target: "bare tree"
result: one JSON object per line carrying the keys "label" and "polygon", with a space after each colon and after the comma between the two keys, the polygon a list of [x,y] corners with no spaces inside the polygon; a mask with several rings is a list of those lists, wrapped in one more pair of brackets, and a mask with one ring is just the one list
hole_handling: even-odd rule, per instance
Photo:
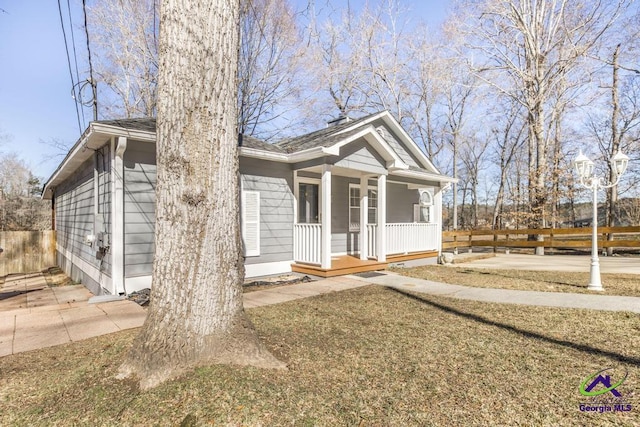
{"label": "bare tree", "polygon": [[100,92],[100,115],[104,117],[155,117],[157,90],[158,53],[157,48],[157,0],[101,0],[93,2],[88,11],[88,25],[92,35],[91,42],[93,46],[95,61],[94,66]]}
{"label": "bare tree", "polygon": [[374,110],[389,110],[403,124],[408,115],[406,110],[410,104],[409,99],[411,95],[412,83],[407,67],[413,60],[408,42],[410,38],[407,30],[406,13],[398,0],[386,0],[381,2],[376,9],[364,8],[358,21],[357,38],[360,44],[359,48],[364,54],[364,68],[366,78],[359,82],[360,90],[366,100],[366,108]]}
{"label": "bare tree", "polygon": [[[278,120],[291,111],[301,95],[300,75],[302,68],[303,47],[296,26],[295,14],[287,0],[242,0],[240,12],[241,20],[241,45],[239,69],[238,121],[240,133],[270,138],[292,120]],[[158,0],[105,0],[94,2],[89,9],[88,23],[92,36],[92,46],[96,56],[95,66],[100,94],[100,116],[105,117],[122,117],[155,116],[157,99],[158,45]]]}
{"label": "bare tree", "polygon": [[[347,2],[347,8],[339,14],[339,19],[334,20],[335,10],[326,21],[320,23],[315,20],[315,5],[311,3],[308,12],[312,18],[307,26],[308,36],[309,60],[311,65],[309,71],[314,74],[314,79],[311,89],[316,92],[323,114],[334,117],[336,109],[341,116],[346,116],[353,112],[364,111],[366,104],[366,95],[362,89],[361,83],[365,78],[365,54],[361,47],[361,29],[358,17]],[[312,111],[307,111],[311,115],[317,115],[318,109],[314,106]]]}
{"label": "bare tree", "polygon": [[503,115],[496,120],[497,122],[492,131],[494,139],[494,158],[499,167],[499,181],[494,206],[492,218],[492,229],[500,229],[501,218],[504,208],[505,191],[508,182],[507,178],[513,164],[514,157],[523,144],[525,128],[521,113],[521,106],[510,98],[504,99],[505,104],[502,109]]}
{"label": "bare tree", "polygon": [[408,41],[411,60],[407,65],[412,88],[408,103],[404,107],[409,132],[416,136],[417,141],[422,143],[422,147],[430,159],[437,161],[438,156],[445,146],[439,119],[439,107],[443,101],[444,92],[448,82],[449,70],[447,66],[447,61],[442,60],[442,46],[429,38],[430,30],[424,26],[420,26],[412,39]]}
{"label": "bare tree", "polygon": [[120,370],[121,377],[137,374],[142,388],[152,387],[195,366],[216,363],[229,363],[267,367],[284,367],[263,346],[243,310],[242,289],[244,271],[239,219],[239,176],[237,146],[237,88],[236,83],[239,43],[239,3],[234,0],[213,0],[209,2],[166,0],[161,5],[160,62],[159,74],[156,213],[156,250],[154,259],[151,302],[148,315],[140,333]]}
{"label": "bare tree", "polygon": [[[576,0],[481,0],[468,3],[469,8],[480,12],[480,18],[467,21],[470,47],[476,51],[481,62],[474,64],[479,76],[499,91],[521,103],[526,111],[529,159],[529,203],[533,221],[530,226],[541,228],[545,226],[545,206],[548,198],[546,186],[549,171],[547,158],[550,140],[548,121],[549,99],[557,84],[576,67],[614,23],[628,2],[602,2],[588,3]],[[545,250],[539,246],[535,253],[542,254]]]}
{"label": "bare tree", "polygon": [[461,143],[459,157],[461,162],[464,167],[464,175],[466,179],[466,187],[471,198],[470,224],[473,228],[477,228],[479,224],[479,197],[480,173],[484,168],[485,154],[489,144],[488,138],[480,137],[468,137],[459,142]]}
{"label": "bare tree", "polygon": [[40,200],[41,180],[33,174],[28,165],[15,153],[0,154],[0,230],[5,231],[34,230],[50,229],[51,211],[50,201]]}
{"label": "bare tree", "polygon": [[239,62],[239,92],[238,96],[239,110],[238,120],[240,133],[258,136],[267,139],[284,130],[293,121],[290,117],[286,120],[279,120],[296,108],[296,104],[300,101],[304,87],[303,83],[303,47],[301,37],[298,32],[295,13],[287,0],[241,0],[241,42]]}

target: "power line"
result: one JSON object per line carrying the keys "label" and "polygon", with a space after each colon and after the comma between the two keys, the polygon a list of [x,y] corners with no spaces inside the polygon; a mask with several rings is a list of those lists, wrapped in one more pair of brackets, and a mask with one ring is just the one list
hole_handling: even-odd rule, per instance
{"label": "power line", "polygon": [[[73,28],[73,23],[70,4],[70,0],[67,0],[67,4],[69,20],[69,25],[71,29],[71,36],[73,51],[74,60],[76,75],[76,83],[73,87],[72,91],[74,91],[74,96],[76,95],[75,90],[80,81],[80,75],[78,67],[78,62],[76,48],[75,38]],[[84,109],[82,112],[82,122],[83,130],[86,126],[84,118]],[[81,105],[82,103],[82,94],[78,90],[77,95],[79,98]]]}
{"label": "power line", "polygon": [[[61,25],[65,47],[67,59],[68,67],[70,75],[72,86],[72,94],[74,89],[75,85],[73,73],[71,63],[67,39],[60,0],[58,0],[58,6]],[[77,102],[74,102],[76,110],[79,132],[79,134],[82,134],[83,130],[81,123],[79,107]]]}
{"label": "power line", "polygon": [[89,81],[91,85],[93,98],[92,102],[93,106],[93,120],[96,121],[98,120],[97,90],[97,86],[93,77],[93,73],[92,60],[90,46],[89,33],[87,23],[86,0],[82,0],[83,13],[84,17],[84,24],[86,39],[87,49],[88,53],[89,71]]}

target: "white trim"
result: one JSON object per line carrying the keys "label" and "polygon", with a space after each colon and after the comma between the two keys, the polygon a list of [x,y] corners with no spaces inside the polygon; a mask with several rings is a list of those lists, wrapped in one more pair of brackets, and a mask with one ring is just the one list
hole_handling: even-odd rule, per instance
{"label": "white trim", "polygon": [[127,293],[124,268],[125,237],[124,198],[124,154],[126,150],[128,141],[126,137],[119,136],[116,143],[116,137],[111,137],[111,180],[112,184],[111,219],[111,242],[110,249],[112,265],[113,287],[111,290],[112,294]]}
{"label": "white trim", "polygon": [[[360,177],[360,182],[358,187],[360,192],[360,214],[359,237],[360,260],[368,260],[368,234],[367,230],[368,218],[368,191],[369,187],[368,182],[369,177],[365,175]],[[351,197],[350,193],[351,191],[349,188],[349,221],[350,223],[351,205]]]}
{"label": "white trim", "polygon": [[434,181],[439,182],[456,183],[459,181],[458,179],[432,173],[419,171],[409,170],[394,170],[390,172],[394,175],[416,179]]}
{"label": "white trim", "polygon": [[291,266],[294,262],[292,259],[287,261],[273,262],[266,263],[252,264],[245,264],[245,277],[248,278],[278,274],[289,273],[292,271]]}
{"label": "white trim", "polygon": [[377,244],[377,260],[380,262],[386,262],[386,189],[386,175],[380,175],[378,178],[378,200],[377,223],[377,234],[376,238]]}
{"label": "white trim", "polygon": [[56,243],[56,249],[57,251],[85,274],[95,281],[102,287],[106,289],[110,289],[112,284],[112,279],[107,272],[101,272],[98,268],[77,255],[72,253],[58,243]]}
{"label": "white trim", "polygon": [[266,151],[253,148],[243,147],[239,147],[239,155],[241,156],[260,159],[263,160],[282,162],[289,162],[288,154],[284,154]]}
{"label": "white trim", "polygon": [[104,124],[105,123],[91,122],[89,128],[91,133],[102,134],[107,136],[126,137],[124,138],[145,142],[156,142],[156,133],[141,130],[125,128],[117,126]]}
{"label": "white trim", "polygon": [[125,283],[127,290],[129,293],[141,290],[146,288],[150,288],[152,283],[152,275],[148,275],[144,276],[140,276],[128,278],[125,278]]}
{"label": "white trim", "polygon": [[[359,190],[359,197],[360,201],[358,207],[360,207],[360,225],[362,222],[362,213],[363,215],[362,206],[362,191],[363,179],[367,188],[366,195],[367,200],[368,198],[368,190],[377,190],[377,186],[368,184],[369,175],[365,176],[362,176],[360,184],[350,182],[348,185],[349,189],[348,204],[348,232],[359,232],[361,228],[361,225],[357,227],[351,227],[351,208],[357,206],[351,206],[351,189],[355,188]],[[365,223],[365,230],[366,228],[366,223],[368,223],[368,219],[369,209],[371,209],[368,205],[368,200],[365,211],[367,215]],[[376,196],[376,207],[373,209],[376,209],[376,221],[377,219],[377,193]]]}
{"label": "white trim", "polygon": [[299,193],[298,186],[298,171],[294,169],[293,174],[293,199],[294,197],[293,204],[293,225],[297,224],[298,222],[298,195],[299,197],[298,191]]}
{"label": "white trim", "polygon": [[321,182],[321,210],[322,214],[321,221],[321,267],[324,269],[330,269],[332,264],[331,259],[331,204],[332,182],[331,165],[324,164],[323,167]]}
{"label": "white trim", "polygon": [[321,179],[316,178],[302,177],[297,175],[297,171],[294,171],[294,196],[295,200],[294,215],[294,224],[299,224],[298,211],[299,189],[299,184],[312,184],[318,186],[318,217],[318,223],[321,223],[322,219],[322,183]]}
{"label": "white trim", "polygon": [[[435,193],[433,196],[433,217],[434,223],[438,224],[439,229],[442,230],[442,199],[443,191],[441,188],[439,191],[435,191]],[[437,238],[437,248],[439,256],[441,255],[442,251],[442,231],[436,234]]]}

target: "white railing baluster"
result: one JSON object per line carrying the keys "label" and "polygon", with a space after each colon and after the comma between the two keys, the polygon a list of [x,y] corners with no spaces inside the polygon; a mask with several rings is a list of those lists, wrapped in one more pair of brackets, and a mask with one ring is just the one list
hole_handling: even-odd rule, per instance
{"label": "white railing baluster", "polygon": [[[415,252],[433,250],[437,250],[437,235],[439,228],[439,224],[425,223],[386,223],[387,247],[387,255],[398,254],[407,254],[411,252]],[[370,250],[370,254],[375,253]]]}
{"label": "white railing baluster", "polygon": [[320,264],[321,224],[294,224],[294,261],[316,264]]}

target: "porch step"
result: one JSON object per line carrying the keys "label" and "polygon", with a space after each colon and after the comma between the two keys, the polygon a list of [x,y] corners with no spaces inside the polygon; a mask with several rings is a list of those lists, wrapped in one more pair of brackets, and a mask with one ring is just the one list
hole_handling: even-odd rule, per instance
{"label": "porch step", "polygon": [[439,253],[436,251],[424,251],[420,252],[413,252],[408,254],[390,255],[386,257],[388,263],[394,263],[413,260],[428,258],[437,257]]}
{"label": "porch step", "polygon": [[379,262],[372,260],[364,261],[351,256],[332,257],[332,268],[328,269],[324,269],[319,266],[315,265],[299,263],[292,264],[292,271],[300,273],[313,275],[321,277],[331,277],[373,271],[385,270],[388,266],[388,262]]}

